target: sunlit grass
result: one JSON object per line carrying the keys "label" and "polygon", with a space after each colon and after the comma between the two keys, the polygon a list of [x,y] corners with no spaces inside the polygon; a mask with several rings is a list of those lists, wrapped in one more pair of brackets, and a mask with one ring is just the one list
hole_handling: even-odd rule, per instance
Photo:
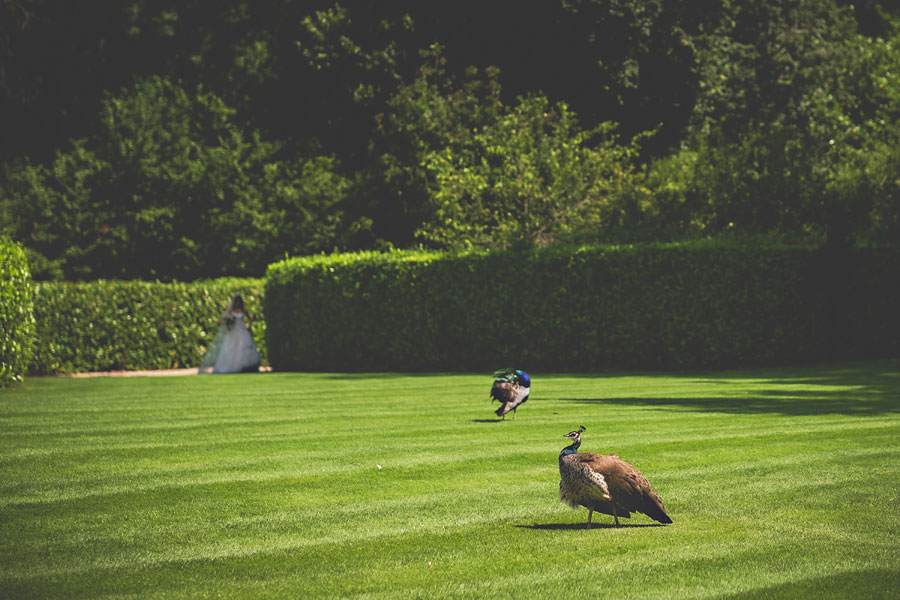
{"label": "sunlit grass", "polygon": [[[496,422],[488,399],[489,375],[299,374],[81,379],[32,377],[21,389],[0,394],[0,596],[14,598],[190,597],[303,598],[517,598],[888,597],[900,586],[900,369],[895,361],[845,366],[683,374],[533,375],[533,395],[514,421]],[[563,433],[585,424],[583,451],[615,452],[642,470],[663,499],[674,524],[663,528],[639,514],[617,530],[600,514],[601,526],[585,530],[586,510],[572,511],[557,500],[557,453],[565,444]]]}

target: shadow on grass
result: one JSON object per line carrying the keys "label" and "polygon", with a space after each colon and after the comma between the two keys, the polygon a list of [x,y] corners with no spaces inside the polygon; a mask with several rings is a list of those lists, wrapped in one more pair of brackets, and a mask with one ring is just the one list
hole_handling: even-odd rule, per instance
{"label": "shadow on grass", "polygon": [[476,423],[500,423],[504,421],[505,420],[501,419],[497,418],[498,419],[472,419],[471,422]]}
{"label": "shadow on grass", "polygon": [[756,395],[743,398],[725,398],[721,397],[693,398],[622,397],[616,398],[565,398],[561,400],[581,404],[616,405],[634,406],[638,405],[679,408],[688,411],[745,414],[775,413],[792,416],[834,414],[859,416],[884,414],[900,412],[900,400],[896,397],[870,398],[859,398],[839,396],[824,399],[820,392],[806,394],[795,392],[783,395],[777,392],[766,395]]}
{"label": "shadow on grass", "polygon": [[[735,373],[733,377],[721,374],[709,377],[689,376],[696,384],[715,386],[720,390],[721,396],[678,398],[648,397],[565,398],[561,400],[580,404],[637,405],[680,408],[684,410],[744,414],[775,413],[798,416],[820,414],[871,415],[900,412],[900,372],[895,361],[885,363],[835,369],[775,369]],[[741,396],[728,389],[739,385],[748,386],[747,392]]]}
{"label": "shadow on grass", "polygon": [[723,597],[733,600],[748,600],[758,598],[815,598],[823,600],[830,599],[861,598],[883,598],[896,597],[897,585],[900,580],[897,570],[878,568],[823,575],[819,577],[812,577],[770,586],[756,588]]}
{"label": "shadow on grass", "polygon": [[614,523],[593,523],[589,528],[587,522],[582,523],[553,523],[525,525],[515,525],[516,528],[522,528],[536,530],[564,530],[597,529],[619,529],[636,528],[663,527],[663,524],[655,523],[648,524],[644,523],[640,524],[634,524],[624,523],[617,527]]}

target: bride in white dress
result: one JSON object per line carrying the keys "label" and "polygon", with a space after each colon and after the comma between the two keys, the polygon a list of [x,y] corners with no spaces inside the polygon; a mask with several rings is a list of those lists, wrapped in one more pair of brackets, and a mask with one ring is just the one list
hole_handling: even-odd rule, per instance
{"label": "bride in white dress", "polygon": [[251,318],[244,306],[243,300],[239,294],[235,294],[220,320],[220,326],[216,336],[208,349],[201,362],[198,373],[207,374],[250,372],[259,372],[260,358],[250,330]]}

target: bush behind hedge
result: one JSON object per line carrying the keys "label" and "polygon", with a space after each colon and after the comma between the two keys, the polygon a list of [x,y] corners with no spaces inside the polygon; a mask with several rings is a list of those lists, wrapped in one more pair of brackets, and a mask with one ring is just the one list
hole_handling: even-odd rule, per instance
{"label": "bush behind hedge", "polygon": [[397,252],[381,254],[371,252],[287,259],[268,267],[264,304],[268,321],[279,324],[269,330],[269,360],[277,370],[487,370],[511,364],[533,369],[594,370],[607,368],[712,367],[747,364],[771,364],[877,356],[897,356],[900,330],[896,308],[900,295],[896,276],[900,262],[895,251],[859,250],[832,255],[812,248],[710,241],[681,244],[546,249],[528,252],[461,253]]}
{"label": "bush behind hedge", "polygon": [[145,370],[196,367],[218,329],[218,320],[234,293],[241,293],[253,320],[253,334],[262,358],[266,361],[265,324],[261,303],[263,284],[259,279],[224,278],[190,283],[171,283],[101,280],[83,283],[61,282],[43,282],[35,285],[35,313],[37,321],[37,338],[29,371],[34,374],[44,374],[123,370]]}
{"label": "bush behind hedge", "polygon": [[32,352],[35,330],[35,322],[32,295],[32,283],[24,250],[21,246],[7,239],[0,238],[0,388],[9,387],[22,380]]}

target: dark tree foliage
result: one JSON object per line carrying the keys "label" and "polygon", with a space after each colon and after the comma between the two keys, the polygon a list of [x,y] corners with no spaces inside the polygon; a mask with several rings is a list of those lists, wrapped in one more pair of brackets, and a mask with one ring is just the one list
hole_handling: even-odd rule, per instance
{"label": "dark tree foliage", "polygon": [[[571,239],[616,242],[734,234],[878,244],[900,238],[896,171],[900,121],[896,65],[900,60],[900,8],[885,0],[561,0],[536,3],[327,0],[97,0],[88,2],[2,0],[0,12],[0,229],[25,245],[36,277],[193,277],[221,272],[256,275],[273,256],[338,249],[509,244],[504,228],[514,220],[535,244]],[[147,118],[149,89],[162,84],[187,95],[178,118]],[[504,214],[544,206],[541,225],[525,214]],[[188,162],[203,177],[173,175]],[[147,249],[172,258],[146,265]],[[471,222],[441,223],[450,213]],[[207,264],[224,247],[230,258]],[[599,177],[597,185],[572,183]],[[151,227],[136,226],[153,214]]]}
{"label": "dark tree foliage", "polygon": [[341,202],[349,184],[335,172],[335,160],[321,156],[307,160],[279,159],[279,143],[263,140],[257,131],[246,132],[233,122],[234,110],[200,86],[192,93],[166,79],[152,77],[103,101],[101,137],[74,141],[69,151],[58,153],[49,166],[31,165],[13,171],[7,179],[7,195],[21,200],[6,206],[7,224],[20,239],[27,239],[33,252],[52,260],[47,269],[58,270],[68,278],[185,278],[261,274],[268,263],[287,254],[308,254],[337,246],[347,224],[341,220]]}

